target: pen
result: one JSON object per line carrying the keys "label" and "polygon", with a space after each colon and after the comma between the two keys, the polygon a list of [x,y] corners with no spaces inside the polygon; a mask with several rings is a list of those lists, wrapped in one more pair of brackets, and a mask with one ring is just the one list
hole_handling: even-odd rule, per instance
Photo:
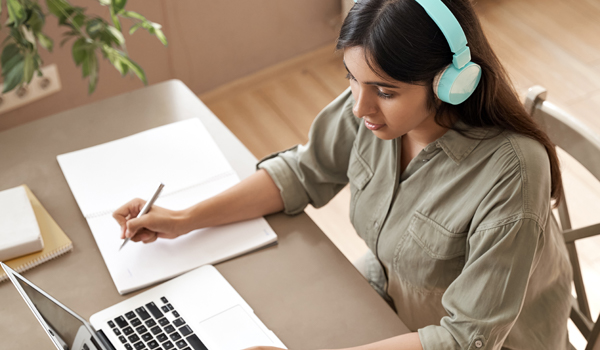
{"label": "pen", "polygon": [[[161,182],[151,198],[146,203],[142,209],[139,213],[136,218],[140,218],[141,216],[146,214],[151,208],[154,203],[158,198],[164,186],[165,185]],[[130,241],[130,237],[127,237],[122,244],[119,249],[119,251],[121,250],[126,243]]]}

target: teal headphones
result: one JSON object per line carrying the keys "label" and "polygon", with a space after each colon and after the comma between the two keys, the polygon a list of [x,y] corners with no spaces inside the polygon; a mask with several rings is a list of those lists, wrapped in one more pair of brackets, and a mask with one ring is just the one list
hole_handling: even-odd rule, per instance
{"label": "teal headphones", "polygon": [[433,88],[435,93],[439,99],[450,104],[457,105],[465,101],[475,90],[481,78],[481,68],[478,64],[471,62],[471,56],[464,31],[452,13],[441,0],[414,0],[421,5],[438,26],[444,35],[454,55],[452,63],[434,77]]}

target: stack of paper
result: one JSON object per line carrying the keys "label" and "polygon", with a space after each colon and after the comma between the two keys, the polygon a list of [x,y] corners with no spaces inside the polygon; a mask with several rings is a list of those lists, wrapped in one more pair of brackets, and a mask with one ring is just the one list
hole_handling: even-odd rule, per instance
{"label": "stack of paper", "polygon": [[148,200],[159,182],[166,184],[155,205],[175,210],[185,208],[217,194],[239,182],[238,177],[206,129],[198,119],[190,119],[150,130],[121,139],[86,149],[58,156],[58,161],[82,213],[86,218],[119,293],[124,294],[173,277],[202,265],[215,263],[240,255],[276,241],[276,235],[263,218],[224,226],[197,230],[173,240],[160,239],[151,244],[129,243],[120,251],[120,227],[112,217],[112,212],[128,201],[137,197]]}

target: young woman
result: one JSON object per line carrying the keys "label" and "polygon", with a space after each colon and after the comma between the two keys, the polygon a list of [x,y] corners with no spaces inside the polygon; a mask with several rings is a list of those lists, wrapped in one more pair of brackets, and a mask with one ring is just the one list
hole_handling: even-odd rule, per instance
{"label": "young woman", "polygon": [[[343,53],[351,87],[321,112],[312,127],[308,144],[290,149],[259,163],[259,171],[230,190],[178,213],[157,207],[140,219],[133,219],[145,202],[134,199],[113,214],[123,228],[123,235],[147,243],[160,238],[174,238],[194,229],[257,217],[282,210],[290,214],[301,212],[308,203],[321,207],[349,182],[352,195],[350,214],[353,225],[372,251],[362,262],[363,273],[413,332],[358,348],[367,349],[565,349],[567,345],[566,323],[570,307],[571,272],[566,250],[551,213],[551,200],[560,198],[562,191],[559,165],[553,145],[525,111],[483,33],[469,0],[396,0],[359,0],[344,22],[337,46]],[[449,70],[479,66],[455,86],[439,73]],[[470,61],[464,46],[451,31],[461,27],[470,49]],[[452,13],[459,23],[452,27]]]}

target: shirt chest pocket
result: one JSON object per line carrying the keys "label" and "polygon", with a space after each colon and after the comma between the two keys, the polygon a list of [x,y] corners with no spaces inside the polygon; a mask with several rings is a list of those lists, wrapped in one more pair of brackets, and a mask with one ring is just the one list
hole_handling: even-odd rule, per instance
{"label": "shirt chest pocket", "polygon": [[467,232],[461,233],[453,233],[424,215],[416,211],[410,221],[407,233],[399,243],[395,250],[393,267],[399,278],[422,292],[437,294],[442,294],[461,272],[465,262]]}

